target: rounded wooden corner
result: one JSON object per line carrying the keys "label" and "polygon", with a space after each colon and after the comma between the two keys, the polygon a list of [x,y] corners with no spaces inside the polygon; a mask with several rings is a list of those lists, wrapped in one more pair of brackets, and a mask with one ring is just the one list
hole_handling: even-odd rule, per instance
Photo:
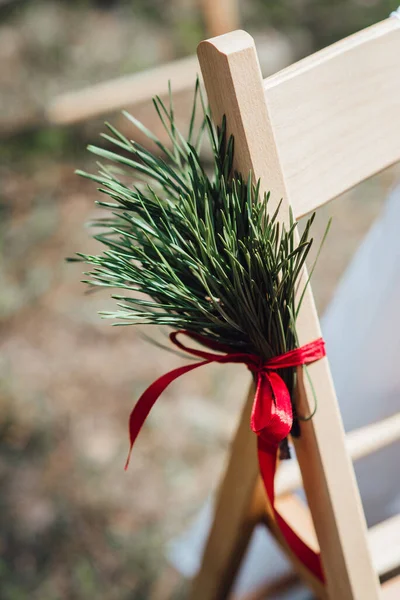
{"label": "rounded wooden corner", "polygon": [[243,30],[236,30],[231,32],[212,38],[200,42],[197,48],[197,53],[199,57],[204,53],[215,50],[220,54],[228,56],[244,50],[255,47],[254,39],[250,34]]}

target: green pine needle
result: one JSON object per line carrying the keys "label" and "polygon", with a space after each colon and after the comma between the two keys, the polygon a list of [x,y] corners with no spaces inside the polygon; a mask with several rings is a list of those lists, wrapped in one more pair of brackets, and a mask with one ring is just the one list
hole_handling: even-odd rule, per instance
{"label": "green pine needle", "polygon": [[[126,117],[157,145],[157,154],[126,138],[109,124],[109,134],[103,136],[115,151],[92,146],[88,149],[103,160],[97,175],[78,172],[100,185],[100,191],[108,198],[97,203],[110,213],[94,222],[98,232],[94,237],[105,246],[103,253],[97,256],[78,254],[80,259],[93,267],[86,282],[89,286],[109,287],[121,291],[114,296],[119,310],[102,315],[123,324],[143,324],[166,325],[174,329],[186,329],[239,350],[256,353],[267,359],[296,347],[295,320],[299,309],[295,299],[301,273],[312,244],[310,232],[314,214],[308,221],[299,242],[295,243],[296,224],[291,216],[289,230],[278,221],[279,211],[269,214],[269,194],[261,196],[259,182],[253,182],[250,173],[245,179],[233,172],[234,140],[227,137],[225,119],[219,130],[214,129],[197,80],[188,134],[184,136],[176,127],[172,105],[165,106],[159,97],[154,99],[155,109],[168,135],[170,146],[166,147],[155,135],[126,112]],[[210,177],[199,156],[203,136],[208,137],[213,157],[213,172]],[[195,125],[201,112],[200,126]]]}

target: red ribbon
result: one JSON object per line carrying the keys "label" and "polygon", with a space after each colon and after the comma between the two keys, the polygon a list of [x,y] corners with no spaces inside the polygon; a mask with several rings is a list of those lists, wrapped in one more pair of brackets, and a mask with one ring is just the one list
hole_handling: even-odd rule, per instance
{"label": "red ribbon", "polygon": [[[130,449],[125,468],[127,470],[133,445],[153,405],[171,382],[188,372],[210,363],[244,363],[254,375],[256,380],[256,389],[250,421],[251,428],[258,435],[258,457],[261,476],[279,528],[288,545],[301,562],[320,580],[324,580],[320,556],[307,546],[275,509],[274,481],[277,461],[277,454],[280,443],[288,436],[292,428],[293,418],[290,394],[285,383],[277,372],[280,369],[295,367],[310,364],[325,357],[325,345],[322,338],[283,354],[263,362],[259,356],[253,354],[232,352],[230,347],[208,340],[202,336],[185,330],[170,333],[170,339],[178,348],[203,360],[192,364],[177,368],[162,376],[150,385],[139,399],[131,413],[129,423]],[[212,350],[219,352],[219,354],[187,347],[177,339],[178,334],[183,334]]]}

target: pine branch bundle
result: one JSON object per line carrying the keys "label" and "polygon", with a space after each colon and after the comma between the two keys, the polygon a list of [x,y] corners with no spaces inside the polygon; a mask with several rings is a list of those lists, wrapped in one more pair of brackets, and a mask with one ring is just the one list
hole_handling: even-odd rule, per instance
{"label": "pine branch bundle", "polygon": [[[269,214],[269,194],[260,194],[260,184],[233,172],[234,140],[227,136],[225,119],[219,131],[214,128],[197,80],[188,134],[184,137],[176,127],[171,92],[168,108],[158,97],[153,100],[156,111],[169,137],[171,150],[127,112],[125,116],[157,145],[157,154],[128,139],[110,125],[105,140],[116,147],[114,152],[90,145],[89,150],[108,163],[100,166],[98,175],[79,173],[100,184],[100,189],[109,199],[97,203],[111,212],[107,218],[100,218],[93,224],[101,230],[94,237],[106,247],[98,257],[78,253],[79,258],[93,267],[85,284],[124,290],[114,297],[120,309],[102,316],[117,320],[117,324],[151,324],[192,331],[241,351],[255,353],[266,359],[296,348],[296,321],[304,290],[296,294],[302,269],[313,242],[310,233],[315,214],[309,218],[299,241],[295,243],[296,223],[291,215],[288,229],[279,222],[279,207],[273,214]],[[204,135],[208,137],[213,155],[213,173],[209,177],[199,157]],[[195,126],[199,110],[201,114],[200,126]]]}

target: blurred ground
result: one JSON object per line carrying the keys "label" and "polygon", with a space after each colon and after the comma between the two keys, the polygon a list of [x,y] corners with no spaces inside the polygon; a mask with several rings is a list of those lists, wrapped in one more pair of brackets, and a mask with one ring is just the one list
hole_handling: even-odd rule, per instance
{"label": "blurred ground", "polygon": [[[96,249],[83,225],[94,212],[95,186],[73,175],[74,168],[95,169],[93,161],[82,152],[87,136],[84,127],[71,130],[43,130],[1,140],[0,191],[0,490],[0,600],[65,600],[150,598],[159,574],[165,565],[165,545],[171,537],[181,532],[216,485],[247,383],[246,369],[214,366],[177,382],[161,399],[135,447],[128,474],[122,471],[127,450],[127,418],[137,396],[154,378],[180,363],[179,359],[144,342],[134,328],[112,328],[96,314],[111,305],[105,293],[85,295],[79,266],[66,264],[63,259],[78,250],[87,252]],[[169,60],[192,51],[205,33],[199,15],[190,2],[11,2],[0,8],[0,54],[1,120],[13,120],[36,109],[51,94]],[[399,169],[393,168],[325,207],[318,215],[317,231],[322,232],[329,214],[334,216],[333,226],[315,275],[314,289],[322,312],[348,260],[373,221]],[[299,3],[291,10],[288,2],[270,10],[255,0],[246,8],[245,23],[252,32],[272,24],[296,38],[296,48],[316,48],[388,14],[387,3]],[[344,25],[338,14],[350,14]],[[175,598],[184,597],[184,583]]]}

